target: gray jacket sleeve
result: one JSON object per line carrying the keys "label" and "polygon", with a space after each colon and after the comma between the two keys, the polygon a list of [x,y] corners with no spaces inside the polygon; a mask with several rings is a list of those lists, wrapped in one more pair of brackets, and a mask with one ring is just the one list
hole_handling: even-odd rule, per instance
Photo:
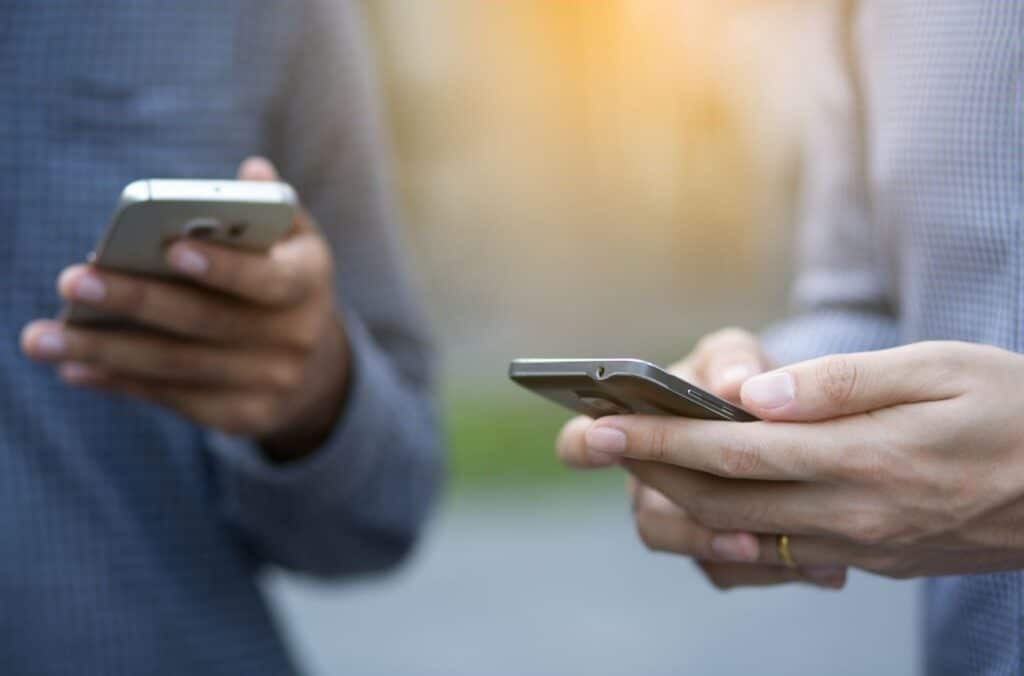
{"label": "gray jacket sleeve", "polygon": [[399,256],[395,212],[380,151],[381,138],[360,18],[350,2],[318,0],[288,6],[303,12],[280,101],[268,123],[275,136],[267,151],[285,179],[292,183],[330,242],[336,261],[338,302],[343,312],[352,358],[346,407],[326,444],[306,459],[282,465],[270,464],[252,443],[213,432],[206,435],[220,486],[224,515],[264,561],[319,575],[339,575],[383,569],[399,561],[412,545],[438,489],[442,461],[433,391],[434,363],[422,320]]}
{"label": "gray jacket sleeve", "polygon": [[895,280],[888,277],[886,259],[892,253],[872,218],[866,175],[866,148],[849,13],[852,2],[832,2],[827,18],[829,27],[821,48],[824,58],[815,62],[807,74],[809,104],[803,130],[803,177],[800,206],[798,269],[793,294],[796,315],[767,329],[762,336],[769,354],[782,364],[828,354],[879,349],[897,345],[899,334],[894,297]]}

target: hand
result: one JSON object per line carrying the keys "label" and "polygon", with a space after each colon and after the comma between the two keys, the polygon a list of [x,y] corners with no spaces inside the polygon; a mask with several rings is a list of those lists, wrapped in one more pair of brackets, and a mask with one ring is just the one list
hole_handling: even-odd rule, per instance
{"label": "hand", "polygon": [[778,563],[774,534],[788,533],[795,560],[807,566],[849,565],[892,577],[980,573],[1024,567],[1024,416],[1024,356],[971,343],[918,343],[888,351],[828,357],[795,365],[748,380],[741,389],[742,405],[766,421],[741,424],[654,417],[624,416],[596,420],[585,433],[593,451],[623,458],[627,467],[640,481],[657,489],[701,523],[720,531],[747,531],[760,534],[758,545],[745,553],[746,562]]}
{"label": "hand", "polygon": [[[830,567],[789,570],[776,561],[763,566],[746,562],[758,553],[759,542],[754,534],[739,532],[715,532],[705,527],[653,488],[631,478],[629,485],[637,531],[641,539],[649,548],[693,557],[714,585],[723,589],[740,586],[776,584],[799,581],[811,582],[829,588],[841,587],[845,581],[845,568]],[[741,384],[750,377],[768,369],[771,365],[755,336],[738,329],[724,329],[702,339],[688,357],[671,367],[670,371],[727,399],[738,402]],[[569,466],[581,469],[606,467],[617,462],[618,457],[590,451],[584,435],[593,421],[585,417],[576,417],[563,428],[557,446],[559,457]]]}
{"label": "hand", "polygon": [[[757,338],[742,329],[727,328],[708,335],[701,339],[689,355],[669,368],[670,372],[709,390],[722,397],[738,403],[740,387],[745,380],[770,368],[770,362],[762,350]],[[563,427],[556,446],[557,454],[562,462],[575,469],[589,469],[606,467],[620,462],[618,457],[594,451],[584,442],[583,433],[590,427],[591,419],[582,415],[571,420]]]}
{"label": "hand", "polygon": [[[328,246],[305,214],[298,216],[292,233],[265,254],[246,252],[191,239],[177,241],[165,252],[170,265],[197,284],[185,285],[79,265],[65,269],[58,280],[59,293],[66,301],[84,304],[156,331],[136,331],[66,326],[51,320],[32,321],[22,332],[22,349],[30,358],[55,364],[61,377],[70,384],[125,394],[159,403],[200,424],[259,441],[274,459],[287,459],[312,450],[325,438],[342,405],[347,379],[347,346],[342,324],[333,304],[332,257]],[[239,168],[239,177],[248,180],[277,180],[276,170],[263,158],[249,158]]]}

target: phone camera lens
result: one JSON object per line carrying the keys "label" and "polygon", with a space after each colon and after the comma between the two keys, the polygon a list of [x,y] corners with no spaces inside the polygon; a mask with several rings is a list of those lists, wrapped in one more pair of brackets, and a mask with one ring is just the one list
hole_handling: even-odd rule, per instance
{"label": "phone camera lens", "polygon": [[213,218],[200,217],[192,220],[186,223],[184,227],[184,232],[185,236],[200,239],[208,239],[213,237],[220,231],[222,226],[220,222]]}
{"label": "phone camera lens", "polygon": [[243,222],[231,224],[228,228],[228,235],[233,238],[238,238],[244,235],[248,228],[248,224]]}

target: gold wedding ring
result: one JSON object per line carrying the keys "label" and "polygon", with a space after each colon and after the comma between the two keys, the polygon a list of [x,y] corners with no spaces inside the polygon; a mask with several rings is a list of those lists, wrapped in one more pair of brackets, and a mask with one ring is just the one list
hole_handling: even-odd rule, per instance
{"label": "gold wedding ring", "polygon": [[778,534],[776,542],[776,546],[779,557],[786,567],[791,568],[796,568],[797,564],[790,550],[790,539],[788,535],[782,534]]}

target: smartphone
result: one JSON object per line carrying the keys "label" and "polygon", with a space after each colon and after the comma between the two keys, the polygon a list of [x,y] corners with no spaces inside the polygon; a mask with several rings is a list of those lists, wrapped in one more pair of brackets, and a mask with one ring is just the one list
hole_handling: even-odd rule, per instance
{"label": "smartphone", "polygon": [[[286,183],[220,180],[145,179],[133,182],[125,187],[104,235],[88,260],[99,268],[170,279],[179,275],[166,264],[165,248],[176,239],[190,237],[212,241],[223,245],[264,252],[290,231],[299,204],[294,190]],[[94,309],[71,303],[61,317],[70,323],[94,323],[112,320]]]}
{"label": "smartphone", "polygon": [[515,359],[509,366],[509,378],[535,393],[574,411],[594,418],[611,415],[631,414],[668,415],[702,419],[748,422],[759,420],[743,409],[671,374],[652,363],[637,359]]}

